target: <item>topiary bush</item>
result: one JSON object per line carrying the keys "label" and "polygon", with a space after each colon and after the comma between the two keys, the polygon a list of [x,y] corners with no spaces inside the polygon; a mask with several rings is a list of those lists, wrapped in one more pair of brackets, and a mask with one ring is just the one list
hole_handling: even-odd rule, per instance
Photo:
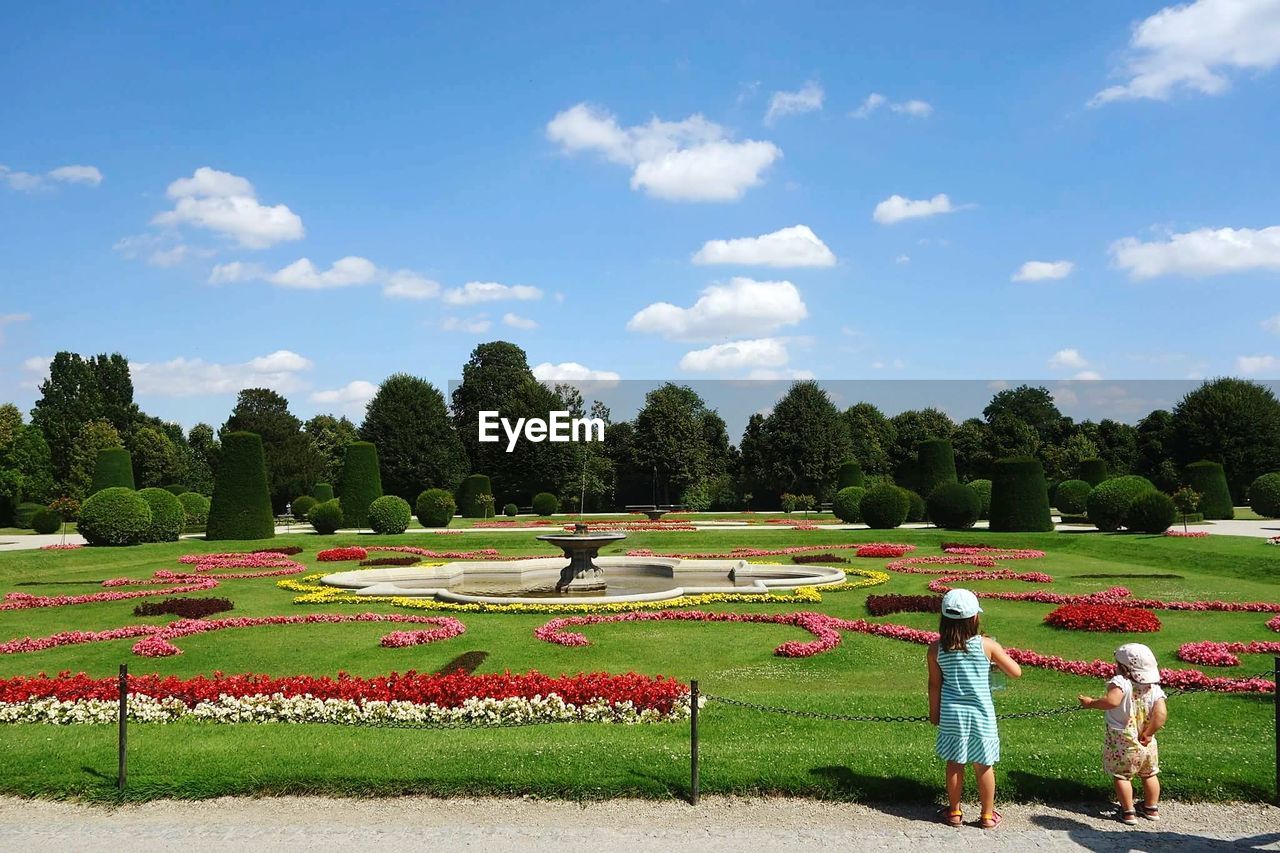
{"label": "topiary bush", "polygon": [[308,514],[308,521],[318,534],[329,535],[334,533],[343,526],[344,516],[339,499],[333,499],[315,505]]}
{"label": "topiary bush", "polygon": [[559,500],[554,494],[546,492],[541,492],[534,496],[532,502],[532,511],[539,516],[552,516],[559,510]]}
{"label": "topiary bush", "polygon": [[518,515],[519,507],[514,503],[508,503],[504,505],[503,511],[505,516],[510,517],[514,517]]}
{"label": "topiary bush", "polygon": [[873,529],[888,529],[898,527],[905,521],[909,507],[910,501],[906,490],[897,486],[882,484],[869,489],[863,497],[860,504],[860,511],[863,521]]}
{"label": "topiary bush", "polygon": [[42,508],[31,517],[31,528],[35,533],[45,535],[57,533],[62,525],[62,516],[57,512],[48,508]]}
{"label": "topiary bush", "polygon": [[915,482],[908,486],[922,495],[930,495],[941,484],[958,482],[953,450],[950,441],[941,439],[932,439],[918,442],[916,446]]}
{"label": "topiary bush", "polygon": [[915,491],[910,489],[903,489],[907,494],[909,502],[906,522],[921,522],[926,521],[928,516],[927,503],[924,497]]}
{"label": "topiary bush", "polygon": [[172,484],[162,487],[167,491],[168,491],[175,496],[179,496],[190,491],[188,486],[181,484]]}
{"label": "topiary bush", "polygon": [[1089,521],[1100,530],[1114,531],[1127,525],[1129,509],[1136,498],[1148,492],[1156,491],[1155,486],[1145,477],[1129,475],[1106,480],[1094,488],[1087,499],[1087,513]]}
{"label": "topiary bush", "polygon": [[928,518],[935,525],[950,530],[966,529],[972,527],[979,518],[981,507],[981,500],[975,491],[967,486],[957,483],[944,483],[935,489],[929,496],[927,503]]}
{"label": "topiary bush", "polygon": [[1054,503],[1059,511],[1064,515],[1071,515],[1076,516],[1083,515],[1087,512],[1088,498],[1093,488],[1088,482],[1082,479],[1066,480],[1059,484],[1054,495]]}
{"label": "topiary bush", "polygon": [[135,486],[131,457],[128,451],[121,447],[99,449],[97,455],[89,493],[91,495],[105,488],[123,487],[133,490]]}
{"label": "topiary bush", "polygon": [[1269,473],[1260,476],[1254,480],[1250,487],[1249,494],[1250,505],[1254,512],[1262,516],[1271,518],[1280,517],[1280,473]]}
{"label": "topiary bush", "polygon": [[345,460],[340,480],[339,497],[341,501],[344,523],[348,527],[363,528],[368,526],[368,510],[373,501],[383,495],[376,448],[372,443],[360,441],[347,445]]}
{"label": "topiary bush", "polygon": [[1132,502],[1127,513],[1126,524],[1127,529],[1154,534],[1162,533],[1172,525],[1177,515],[1177,510],[1171,497],[1159,491],[1149,491],[1138,495]]}
{"label": "topiary bush", "polygon": [[1054,529],[1043,468],[1039,460],[1032,457],[1012,457],[995,461],[993,467],[990,530],[998,532],[1027,532],[1050,531]]}
{"label": "topiary bush", "polygon": [[868,489],[858,486],[848,486],[839,490],[833,498],[832,506],[833,514],[838,518],[847,523],[861,523],[862,519],[860,508],[860,504]]}
{"label": "topiary bush", "polygon": [[206,525],[206,540],[252,540],[274,537],[274,521],[261,439],[256,433],[237,431],[223,435],[209,513]]}
{"label": "topiary bush", "polygon": [[335,489],[330,483],[318,483],[313,487],[311,495],[317,503],[322,503],[335,499]]}
{"label": "topiary bush", "polygon": [[320,502],[310,495],[300,495],[291,501],[290,506],[290,511],[293,518],[298,521],[305,523],[308,519],[310,510]]}
{"label": "topiary bush", "polygon": [[187,527],[196,526],[203,526],[207,523],[210,507],[210,500],[201,494],[194,492],[187,492],[177,497],[183,508]]}
{"label": "topiary bush", "polygon": [[864,486],[864,473],[859,463],[852,460],[841,463],[838,473],[837,490],[849,487],[860,487]]}
{"label": "topiary bush", "polygon": [[492,488],[490,478],[482,474],[472,474],[465,478],[457,490],[457,504],[460,514],[465,518],[485,518],[489,510],[489,504],[481,500],[482,495],[492,496]]}
{"label": "topiary bush", "polygon": [[979,519],[988,519],[990,516],[992,485],[992,481],[988,479],[978,479],[970,481],[967,486],[979,496],[980,504]]}
{"label": "topiary bush", "polygon": [[176,542],[186,525],[186,513],[179,498],[164,488],[153,487],[139,491],[138,495],[149,504],[151,512],[151,521],[142,541],[147,542]]}
{"label": "topiary bush", "polygon": [[1081,459],[1077,466],[1077,479],[1082,480],[1094,487],[1109,478],[1109,469],[1105,460],[1098,458]]}
{"label": "topiary bush", "polygon": [[14,526],[23,529],[31,529],[33,525],[33,520],[35,515],[47,507],[37,502],[22,502],[17,505],[13,512]]}
{"label": "topiary bush", "polygon": [[415,513],[421,525],[427,528],[440,528],[447,527],[452,520],[456,512],[456,504],[453,494],[446,490],[437,488],[433,488],[424,491],[416,498]]}
{"label": "topiary bush", "polygon": [[1223,466],[1219,463],[1207,460],[1202,460],[1188,465],[1183,470],[1185,484],[1201,495],[1199,510],[1207,520],[1230,519],[1234,518],[1234,505],[1229,490]]}
{"label": "topiary bush", "polygon": [[408,527],[413,514],[407,501],[395,495],[385,495],[373,501],[370,505],[368,511],[368,519],[370,528],[377,534],[403,534]]}
{"label": "topiary bush", "polygon": [[136,491],[123,487],[111,487],[100,491],[87,498],[81,507],[77,528],[90,545],[131,545],[142,541],[152,521],[150,505]]}

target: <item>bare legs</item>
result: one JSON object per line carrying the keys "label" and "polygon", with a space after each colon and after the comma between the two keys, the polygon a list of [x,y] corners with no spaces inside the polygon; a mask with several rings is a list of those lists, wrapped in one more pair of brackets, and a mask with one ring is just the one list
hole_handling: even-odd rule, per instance
{"label": "bare legs", "polygon": [[955,812],[960,806],[964,784],[964,765],[959,763],[947,761],[945,777],[947,793],[951,812]]}
{"label": "bare legs", "polygon": [[[1116,795],[1122,810],[1129,811],[1134,809],[1134,791],[1132,781],[1123,779],[1115,778],[1114,783]],[[1158,776],[1153,776],[1141,778],[1144,805],[1151,807],[1158,806],[1161,788]]]}
{"label": "bare legs", "polygon": [[1115,790],[1121,809],[1127,812],[1134,810],[1133,791],[1133,787],[1130,780],[1118,778],[1113,778]]}
{"label": "bare legs", "polygon": [[[994,810],[994,803],[996,783],[996,777],[992,766],[975,763],[972,766],[977,784],[982,815],[990,815]],[[965,765],[954,762],[947,762],[945,778],[950,809],[954,811],[959,808],[963,793]]]}

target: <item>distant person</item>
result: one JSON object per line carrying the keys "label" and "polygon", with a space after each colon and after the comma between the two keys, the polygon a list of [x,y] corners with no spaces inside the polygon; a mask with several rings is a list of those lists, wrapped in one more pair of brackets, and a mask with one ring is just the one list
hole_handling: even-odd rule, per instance
{"label": "distant person", "polygon": [[974,593],[964,589],[953,589],[944,596],[941,604],[940,639],[929,646],[927,655],[930,720],[937,727],[936,754],[947,762],[945,776],[949,807],[940,817],[949,826],[960,826],[964,823],[961,806],[966,764],[972,765],[979,793],[981,812],[979,825],[984,829],[995,829],[1003,819],[994,807],[996,781],[993,767],[1000,758],[1000,745],[990,683],[990,672],[993,664],[1010,677],[1020,677],[1020,665],[1010,658],[998,642],[980,634],[979,614],[983,612]]}
{"label": "distant person", "polygon": [[1142,817],[1154,821],[1159,819],[1158,747],[1155,736],[1167,721],[1166,695],[1160,684],[1160,674],[1156,658],[1148,646],[1137,643],[1129,643],[1116,648],[1114,656],[1119,671],[1108,683],[1106,693],[1100,698],[1079,695],[1081,707],[1105,710],[1106,728],[1102,752],[1104,770],[1112,776],[1119,804],[1118,817],[1126,825],[1136,824],[1133,783],[1134,775],[1141,779],[1143,796]]}

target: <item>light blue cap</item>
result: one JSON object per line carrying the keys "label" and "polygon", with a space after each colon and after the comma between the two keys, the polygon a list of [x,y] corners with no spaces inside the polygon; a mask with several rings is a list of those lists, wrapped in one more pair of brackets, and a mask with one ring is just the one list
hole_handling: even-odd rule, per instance
{"label": "light blue cap", "polygon": [[982,612],[978,599],[974,593],[966,589],[957,588],[951,590],[944,595],[941,605],[941,611],[943,616],[954,619],[968,619]]}

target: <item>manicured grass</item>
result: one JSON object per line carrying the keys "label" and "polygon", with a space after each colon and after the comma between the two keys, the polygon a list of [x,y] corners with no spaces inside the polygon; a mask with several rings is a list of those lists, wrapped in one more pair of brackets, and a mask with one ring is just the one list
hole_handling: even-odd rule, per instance
{"label": "manicured grass", "polygon": [[[572,649],[536,641],[531,632],[550,616],[460,613],[468,633],[445,643],[389,650],[377,645],[388,626],[353,624],[235,630],[179,639],[180,657],[149,659],[131,656],[129,640],[0,657],[0,676],[73,670],[106,677],[123,661],[134,671],[190,676],[210,671],[373,675],[394,670],[434,671],[466,651],[488,652],[480,671],[633,671],[699,679],[705,693],[793,708],[864,714],[921,714],[925,712],[923,647],[898,641],[846,633],[838,650],[805,660],[774,657],[776,644],[809,635],[784,626],[674,623],[611,624],[584,629],[593,646]],[[129,798],[294,793],[527,793],[576,797],[683,795],[688,785],[688,730],[683,724],[622,727],[574,724],[493,730],[412,731],[307,725],[131,725]],[[1086,592],[1121,584],[1140,596],[1176,599],[1276,600],[1280,550],[1255,539],[1219,536],[1196,540],[1086,533],[1010,534],[903,531],[735,531],[634,533],[607,555],[634,547],[686,553],[862,541],[909,541],[933,555],[944,540],[1044,549],[1049,557],[1007,567],[1051,573],[1057,592]],[[941,794],[941,768],[933,754],[933,730],[925,724],[839,723],[769,715],[712,702],[702,714],[702,790],[709,793],[777,792],[835,798],[934,799]],[[1195,694],[1173,697],[1169,727],[1161,738],[1162,778],[1170,798],[1263,800],[1273,797],[1272,697]],[[316,550],[339,544],[397,543],[449,550],[497,547],[505,554],[552,553],[530,533],[475,533],[459,536],[292,535],[261,543],[188,542],[117,549],[9,553],[0,558],[0,591],[71,595],[98,591],[102,579],[176,568],[182,553],[296,543],[307,550],[296,559],[313,567]],[[1098,712],[1079,712],[1043,720],[1004,722],[999,796],[1017,799],[1106,797],[1110,784],[1097,765],[1103,724]],[[111,798],[114,783],[114,729],[109,726],[0,726],[0,792],[34,796]],[[1051,605],[988,601],[984,627],[1004,643],[1075,659],[1105,658],[1127,638],[1147,642],[1166,667],[1185,667],[1172,655],[1179,644],[1194,640],[1276,640],[1263,615],[1161,612],[1162,632],[1134,637],[1063,632],[1041,624]],[[136,600],[0,613],[0,639],[170,620],[132,615]],[[225,581],[210,593],[236,602],[228,616],[395,610],[385,603],[300,607],[270,579]],[[1102,689],[1100,681],[1030,669],[996,699],[1001,713],[1055,707]],[[868,590],[828,593],[814,611],[863,618],[866,593],[924,593],[929,576],[895,574],[888,583]],[[880,621],[934,629],[936,616],[898,613]],[[1271,667],[1271,659],[1252,655],[1241,668],[1213,672],[1245,676]],[[743,604],[706,609],[783,613],[798,606]],[[983,582],[982,589],[1025,591],[1018,582]],[[876,569],[888,561],[862,559],[852,565]]]}

